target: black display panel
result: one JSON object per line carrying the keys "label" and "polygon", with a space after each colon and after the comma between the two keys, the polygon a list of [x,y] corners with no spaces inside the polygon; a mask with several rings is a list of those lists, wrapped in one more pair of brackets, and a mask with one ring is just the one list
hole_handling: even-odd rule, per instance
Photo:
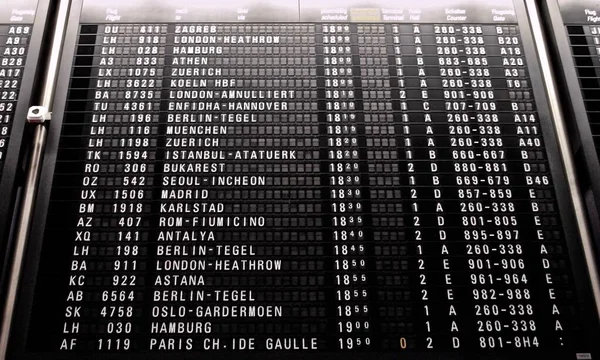
{"label": "black display panel", "polygon": [[167,358],[384,359],[508,359],[517,356],[542,356],[547,359],[597,358],[597,319],[574,220],[523,3],[502,0],[474,6],[469,2],[398,2],[284,1],[237,1],[215,9],[195,2],[155,1],[75,1],[70,19],[62,66],[40,192],[12,337],[11,359],[163,359]]}
{"label": "black display panel", "polygon": [[6,257],[10,247],[9,236],[18,187],[22,184],[20,173],[21,169],[18,165],[22,155],[24,125],[26,121],[27,109],[30,103],[35,76],[38,70],[39,55],[42,38],[48,11],[48,1],[28,0],[3,0],[0,4],[0,196],[1,200],[0,205],[0,284],[3,284],[3,277],[7,261]]}
{"label": "black display panel", "polygon": [[565,109],[570,112],[569,121],[572,144],[578,165],[580,186],[585,196],[596,244],[596,251],[600,250],[600,217],[599,213],[600,197],[600,185],[597,180],[600,175],[600,165],[597,152],[600,148],[600,123],[596,120],[600,114],[600,36],[598,23],[600,19],[600,1],[549,1],[544,8],[552,33],[552,38],[556,56],[558,80],[565,85],[561,87]]}

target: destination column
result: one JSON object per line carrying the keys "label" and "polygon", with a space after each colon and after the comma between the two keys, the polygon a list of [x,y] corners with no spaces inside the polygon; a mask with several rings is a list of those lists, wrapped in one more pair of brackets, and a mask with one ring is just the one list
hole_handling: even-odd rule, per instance
{"label": "destination column", "polygon": [[173,43],[168,63],[170,79],[166,91],[168,112],[163,117],[165,133],[161,136],[162,162],[159,229],[154,240],[157,247],[153,288],[153,308],[157,309],[151,327],[151,350],[315,350],[323,347],[326,319],[324,299],[322,212],[319,171],[319,149],[316,94],[314,27],[306,25],[266,24],[194,24],[168,27]]}

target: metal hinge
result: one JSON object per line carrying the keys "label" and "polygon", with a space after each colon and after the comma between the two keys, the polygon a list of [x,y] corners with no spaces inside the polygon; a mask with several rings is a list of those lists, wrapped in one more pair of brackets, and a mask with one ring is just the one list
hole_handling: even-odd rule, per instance
{"label": "metal hinge", "polygon": [[50,121],[52,113],[48,111],[47,107],[41,106],[33,106],[31,107],[30,107],[27,115],[27,119],[28,123],[37,124],[42,124],[46,121]]}

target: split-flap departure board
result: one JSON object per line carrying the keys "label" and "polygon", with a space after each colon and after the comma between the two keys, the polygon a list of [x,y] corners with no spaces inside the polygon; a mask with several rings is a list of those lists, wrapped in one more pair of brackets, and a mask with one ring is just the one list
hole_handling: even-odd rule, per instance
{"label": "split-flap departure board", "polygon": [[547,359],[590,359],[600,356],[593,299],[525,6],[522,1],[223,1],[77,1],[72,5],[37,204],[11,341],[10,359],[468,359],[504,359],[536,357]]}

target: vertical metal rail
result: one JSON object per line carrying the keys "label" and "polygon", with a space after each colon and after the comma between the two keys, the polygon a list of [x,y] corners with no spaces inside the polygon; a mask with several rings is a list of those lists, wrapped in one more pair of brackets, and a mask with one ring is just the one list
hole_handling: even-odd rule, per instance
{"label": "vertical metal rail", "polygon": [[590,278],[591,286],[598,317],[600,320],[600,284],[597,264],[594,256],[593,243],[588,224],[583,200],[579,189],[572,152],[562,111],[559,100],[556,82],[552,70],[538,9],[535,0],[526,0],[526,6],[532,27],[533,36],[541,67],[543,80],[548,96],[548,100],[552,119],[555,126],[559,150],[564,166],[570,195],[574,209],[578,231],[581,238],[586,265]]}
{"label": "vertical metal rail", "polygon": [[35,199],[37,194],[40,173],[47,135],[47,130],[44,122],[47,114],[41,113],[41,108],[51,111],[58,74],[69,9],[71,4],[71,0],[60,0],[53,34],[49,60],[44,79],[40,107],[29,112],[40,117],[33,121],[28,117],[29,121],[35,123],[34,137],[29,166],[27,172],[20,214],[16,230],[16,237],[7,291],[7,301],[3,312],[2,325],[0,329],[0,360],[6,360],[11,328],[18,290],[31,222],[33,216]]}

